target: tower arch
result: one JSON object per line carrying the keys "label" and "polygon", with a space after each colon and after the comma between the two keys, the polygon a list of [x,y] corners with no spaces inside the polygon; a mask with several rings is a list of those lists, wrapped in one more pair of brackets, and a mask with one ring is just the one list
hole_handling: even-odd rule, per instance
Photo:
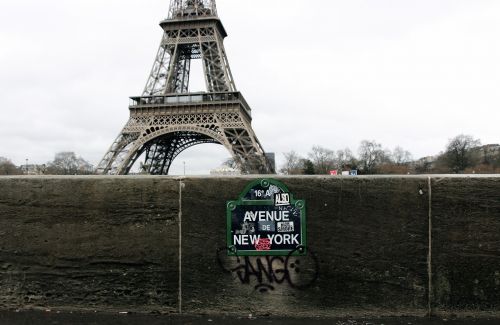
{"label": "tower arch", "polygon": [[130,149],[130,153],[125,159],[121,167],[116,174],[124,175],[128,174],[133,166],[140,157],[145,153],[145,160],[143,164],[144,169],[150,174],[155,175],[168,175],[171,166],[173,162],[178,155],[187,149],[200,144],[216,144],[224,146],[228,151],[230,155],[234,157],[235,153],[232,151],[232,147],[222,135],[206,127],[190,126],[184,127],[169,127],[160,129],[150,133],[145,132],[141,138],[134,142],[134,146]]}

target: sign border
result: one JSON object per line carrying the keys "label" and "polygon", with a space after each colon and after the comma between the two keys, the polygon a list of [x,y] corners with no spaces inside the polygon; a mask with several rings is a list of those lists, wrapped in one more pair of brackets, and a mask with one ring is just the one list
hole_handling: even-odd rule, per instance
{"label": "sign border", "polygon": [[[295,256],[303,256],[307,254],[307,231],[306,204],[305,200],[296,200],[286,185],[279,181],[274,179],[257,179],[246,186],[245,188],[236,201],[227,201],[226,208],[227,227],[226,237],[228,248],[227,247],[228,256],[286,256],[290,255]],[[295,206],[300,209],[301,216],[300,220],[301,224],[301,245],[297,246],[294,250],[273,250],[267,251],[245,250],[237,250],[232,243],[232,212],[238,206],[260,205],[265,206],[274,206],[275,204],[273,199],[265,200],[245,200],[244,198],[251,189],[258,185],[267,188],[271,185],[274,185],[278,187],[284,192],[290,194],[290,204]]]}

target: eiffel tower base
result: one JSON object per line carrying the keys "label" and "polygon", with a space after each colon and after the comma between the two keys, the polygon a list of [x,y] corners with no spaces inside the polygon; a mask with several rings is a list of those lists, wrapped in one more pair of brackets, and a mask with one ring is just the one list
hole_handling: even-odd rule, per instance
{"label": "eiffel tower base", "polygon": [[141,170],[152,175],[168,175],[172,163],[179,154],[190,147],[201,144],[210,143],[223,145],[229,152],[237,165],[244,174],[265,174],[274,173],[274,167],[266,157],[261,145],[252,129],[251,124],[250,110],[241,94],[237,92],[231,93],[206,93],[183,95],[154,96],[133,98],[130,108],[131,116],[128,122],[98,166],[98,174],[123,175],[129,174],[132,167],[141,156],[145,154],[145,161],[142,166]]}

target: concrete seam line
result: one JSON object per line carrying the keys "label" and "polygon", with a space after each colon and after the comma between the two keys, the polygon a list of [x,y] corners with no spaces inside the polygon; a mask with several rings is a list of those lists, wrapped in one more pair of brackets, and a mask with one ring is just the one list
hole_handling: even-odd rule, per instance
{"label": "concrete seam line", "polygon": [[433,296],[432,291],[432,237],[432,181],[431,177],[428,177],[428,235],[428,314],[430,318],[432,315],[432,300]]}
{"label": "concrete seam line", "polygon": [[178,222],[179,228],[178,227],[179,235],[179,252],[178,250],[179,257],[179,261],[178,270],[179,274],[178,293],[178,306],[179,314],[182,314],[182,194],[183,184],[182,180],[183,179],[179,180],[179,218]]}

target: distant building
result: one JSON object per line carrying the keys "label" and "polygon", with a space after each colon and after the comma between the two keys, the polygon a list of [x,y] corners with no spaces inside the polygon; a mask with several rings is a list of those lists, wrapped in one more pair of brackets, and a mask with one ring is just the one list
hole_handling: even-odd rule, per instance
{"label": "distant building", "polygon": [[276,171],[276,156],[274,152],[269,152],[265,154],[268,160],[274,171]]}
{"label": "distant building", "polygon": [[[500,157],[500,145],[498,144],[486,144],[488,145],[481,146],[473,149],[473,151],[479,159],[479,164],[487,166],[492,164],[497,165],[499,161]],[[481,169],[480,165],[475,167],[479,167],[479,172],[481,172],[482,167]]]}
{"label": "distant building", "polygon": [[237,170],[225,165],[222,166],[217,168],[210,171],[210,175],[217,176],[237,176],[241,175],[241,171]]}
{"label": "distant building", "polygon": [[41,165],[31,164],[27,164],[29,165],[23,165],[19,167],[22,171],[24,175],[34,175],[32,176],[40,175],[44,175],[46,170],[46,166],[45,164]]}
{"label": "distant building", "polygon": [[492,156],[500,154],[500,145],[498,144],[489,144],[479,147],[475,148],[481,150],[482,150],[485,155],[490,155]]}
{"label": "distant building", "polygon": [[434,169],[436,160],[437,160],[438,156],[428,156],[419,159],[410,163],[410,173],[422,174],[429,173]]}

